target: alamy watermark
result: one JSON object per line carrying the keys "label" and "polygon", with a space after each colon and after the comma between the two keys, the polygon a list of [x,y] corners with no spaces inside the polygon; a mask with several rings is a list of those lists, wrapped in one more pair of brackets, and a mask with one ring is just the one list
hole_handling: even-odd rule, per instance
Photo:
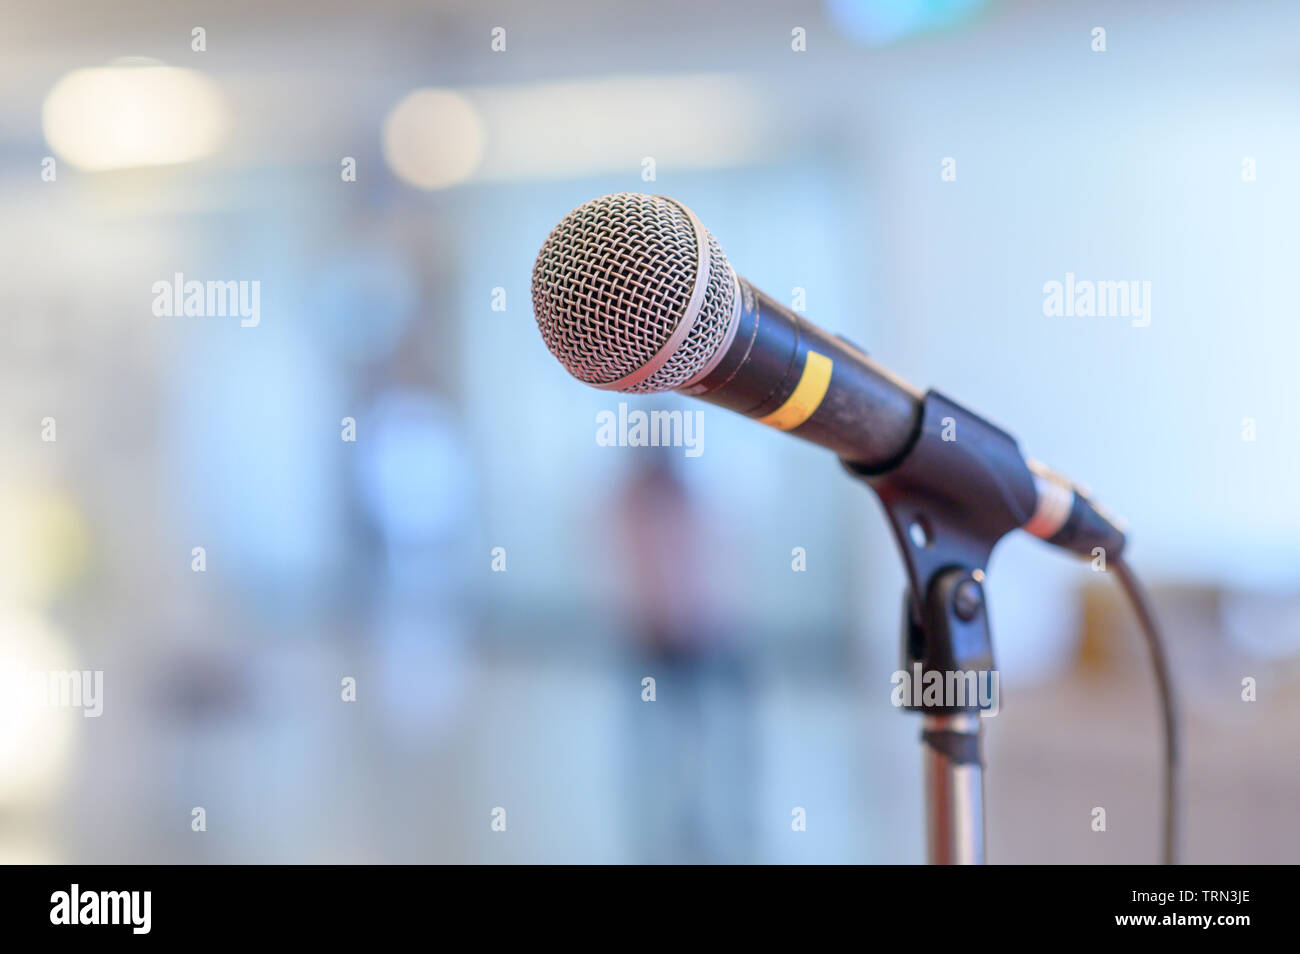
{"label": "alamy watermark", "polygon": [[1132,280],[1110,281],[1077,280],[1073,272],[1067,272],[1064,281],[1050,280],[1043,285],[1043,315],[1050,317],[1085,317],[1130,318],[1133,327],[1147,327],[1151,322],[1151,282]]}
{"label": "alamy watermark", "polygon": [[176,273],[171,280],[159,280],[153,284],[153,315],[160,317],[239,317],[241,327],[256,327],[260,322],[260,280],[201,281],[185,279],[183,273]]}
{"label": "alamy watermark", "polygon": [[703,452],[703,410],[629,410],[627,402],[620,402],[617,411],[603,410],[596,414],[596,442],[598,446],[639,447],[682,447],[686,457],[699,457]]}
{"label": "alamy watermark", "polygon": [[910,670],[897,670],[891,677],[891,701],[894,706],[925,709],[979,708],[981,717],[993,717],[1000,711],[1000,673],[996,670],[923,670],[921,663],[915,662]]}
{"label": "alamy watermark", "polygon": [[83,925],[97,926],[112,925],[129,926],[135,935],[149,934],[151,929],[151,891],[105,891],[83,890],[79,884],[73,883],[68,891],[57,891],[50,895],[51,908],[49,919],[51,924],[72,926]]}
{"label": "alamy watermark", "polygon": [[7,698],[19,698],[31,708],[68,708],[81,709],[85,718],[96,718],[103,714],[103,671],[30,670],[0,669],[0,692]]}

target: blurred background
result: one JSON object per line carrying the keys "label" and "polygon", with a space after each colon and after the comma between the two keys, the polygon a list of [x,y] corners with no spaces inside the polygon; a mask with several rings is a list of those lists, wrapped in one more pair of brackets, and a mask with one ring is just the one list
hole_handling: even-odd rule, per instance
{"label": "blurred background", "polygon": [[[904,575],[876,501],[825,452],[677,395],[626,398],[629,408],[703,411],[702,452],[598,445],[596,417],[624,398],[577,385],[547,353],[530,312],[529,271],[545,234],[572,206],[609,191],[658,192],[682,199],[714,233],[739,272],[920,386],[936,386],[1012,430],[1027,452],[1084,481],[1130,524],[1133,562],[1156,592],[1185,709],[1186,861],[1300,862],[1300,536],[1295,213],[1300,194],[1300,7],[1283,2],[1048,3],[1020,0],[743,3],[445,2],[8,2],[0,45],[0,295],[6,332],[0,362],[0,664],[9,675],[102,671],[102,715],[10,690],[0,696],[0,860],[15,862],[919,862],[924,856],[918,717],[890,706]],[[988,583],[1004,710],[987,724],[988,857],[995,862],[1149,863],[1157,859],[1159,721],[1150,672],[1128,613],[1106,576],[1018,534],[996,550]],[[1044,283],[1081,279],[1151,282],[1150,321],[1044,315]],[[168,315],[169,282],[258,283],[256,315]]]}

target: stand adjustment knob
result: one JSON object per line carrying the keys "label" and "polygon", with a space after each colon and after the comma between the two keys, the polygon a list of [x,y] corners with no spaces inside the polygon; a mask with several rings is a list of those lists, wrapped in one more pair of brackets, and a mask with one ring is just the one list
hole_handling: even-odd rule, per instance
{"label": "stand adjustment knob", "polygon": [[973,579],[968,578],[959,583],[955,590],[953,598],[954,610],[960,619],[968,622],[974,619],[982,606],[982,594],[979,584]]}

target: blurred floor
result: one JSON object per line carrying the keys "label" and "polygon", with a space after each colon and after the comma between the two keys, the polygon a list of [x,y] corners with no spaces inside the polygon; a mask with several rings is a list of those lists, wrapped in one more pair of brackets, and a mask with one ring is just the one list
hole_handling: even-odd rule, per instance
{"label": "blurred floor", "polygon": [[[473,701],[451,733],[403,743],[384,727],[373,698],[345,707],[326,699],[312,710],[192,726],[90,725],[85,732],[129,730],[132,772],[85,753],[58,804],[47,804],[39,820],[0,819],[0,861],[32,857],[32,838],[42,832],[58,847],[44,859],[74,862],[345,862],[349,861],[622,863],[638,857],[622,764],[635,755],[623,726],[628,701],[639,698],[640,685],[620,666],[490,660],[473,667]],[[988,833],[990,862],[1149,864],[1157,859],[1159,752],[1155,704],[1149,682],[1139,673],[1128,679],[1077,678],[1004,693],[1004,712],[986,723]],[[754,728],[758,758],[756,784],[726,792],[710,809],[753,819],[737,859],[767,862],[921,862],[924,846],[917,716],[864,701],[863,693],[833,675],[767,673],[758,682]],[[1295,697],[1247,704],[1229,721],[1189,705],[1185,726],[1184,861],[1198,863],[1300,863],[1300,845],[1293,836],[1300,786],[1275,763],[1296,757],[1289,739],[1300,707]],[[311,654],[284,660],[297,679],[323,678],[342,662]],[[208,812],[208,832],[192,836],[186,811],[201,798]],[[685,818],[680,837],[694,837],[710,821]],[[1091,831],[1092,810],[1106,808],[1107,831]],[[792,809],[806,812],[806,831],[791,830]],[[505,808],[506,831],[490,827],[496,808]],[[674,859],[689,862],[701,859],[694,846]],[[100,737],[94,744],[109,752],[113,741]]]}

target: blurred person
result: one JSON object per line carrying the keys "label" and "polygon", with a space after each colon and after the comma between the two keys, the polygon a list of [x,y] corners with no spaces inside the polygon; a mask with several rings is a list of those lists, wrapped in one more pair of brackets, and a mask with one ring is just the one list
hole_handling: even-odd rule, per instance
{"label": "blurred person", "polygon": [[716,535],[708,533],[708,521],[679,472],[670,449],[642,448],[617,498],[616,509],[627,624],[627,666],[638,689],[628,716],[625,757],[630,827],[635,861],[643,863],[738,863],[750,857],[752,799],[755,773],[751,690],[746,655],[737,644],[707,556],[717,557]]}

